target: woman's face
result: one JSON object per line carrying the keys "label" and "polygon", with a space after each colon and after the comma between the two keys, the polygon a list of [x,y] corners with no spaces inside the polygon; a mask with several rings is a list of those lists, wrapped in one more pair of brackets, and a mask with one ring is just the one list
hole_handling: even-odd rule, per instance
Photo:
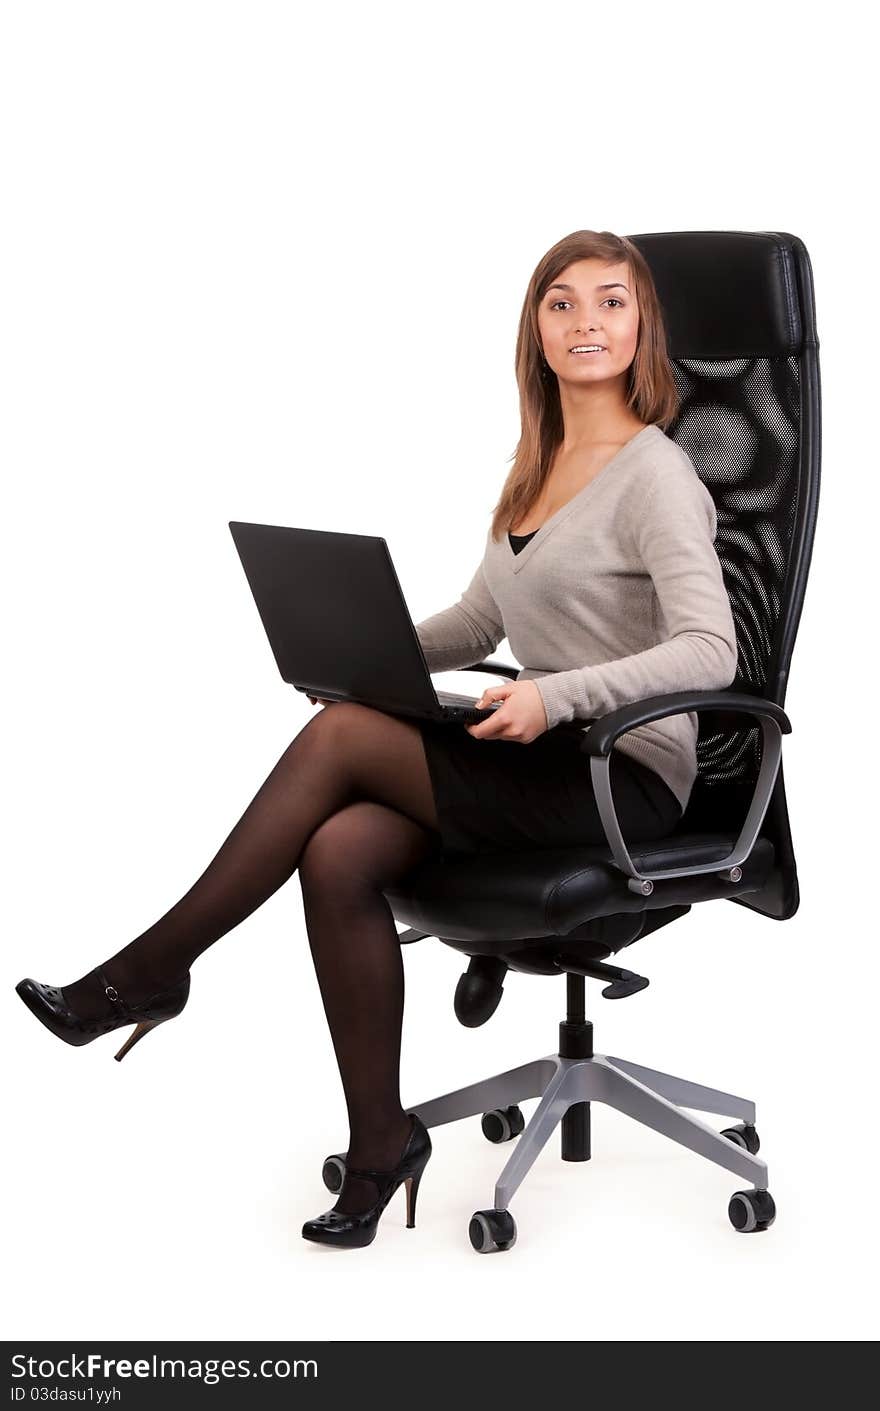
{"label": "woman's face", "polygon": [[[636,353],[639,319],[630,270],[625,262],[611,265],[594,258],[573,261],[545,292],[538,308],[538,326],[546,360],[559,379],[577,385],[602,381],[626,373]],[[573,347],[600,344],[602,352],[572,352]]]}

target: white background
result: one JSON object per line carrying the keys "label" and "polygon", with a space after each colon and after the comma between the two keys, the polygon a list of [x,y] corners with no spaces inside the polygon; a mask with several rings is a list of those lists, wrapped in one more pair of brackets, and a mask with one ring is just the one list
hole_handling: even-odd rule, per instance
{"label": "white background", "polygon": [[[876,274],[864,251],[874,78],[855,6],[839,5],[820,23],[793,4],[721,10],[683,4],[602,12],[579,4],[335,5],[81,2],[5,5],[1,33],[5,732],[3,1038],[5,1338],[853,1340],[874,1336],[876,972],[874,709],[864,685],[875,650],[876,517]],[[753,1098],[779,1218],[767,1235],[737,1236],[725,1208],[740,1179],[596,1104],[591,1163],[564,1164],[552,1139],[514,1199],[519,1241],[510,1254],[478,1258],[466,1238],[470,1213],[487,1205],[510,1148],[489,1145],[475,1121],[438,1128],[411,1232],[398,1192],[369,1249],[341,1253],[305,1243],[300,1224],[334,1202],[320,1180],[323,1156],[347,1145],[344,1101],[306,939],[297,876],[196,963],[188,1009],[117,1065],[111,1057],[127,1031],[76,1050],[52,1039],[13,991],[22,975],[68,984],[152,924],[199,876],[312,708],[280,679],[226,523],[234,518],[385,536],[415,622],[455,601],[472,574],[519,432],[513,344],[527,279],[546,248],[579,227],[634,233],[695,229],[786,230],[804,238],[814,266],[822,363],[823,477],[815,551],[786,703],[793,725],[783,756],[803,901],[785,925],[724,903],[702,906],[625,956],[652,984],[628,1003],[608,1004],[587,984],[597,1048]],[[407,948],[401,1099],[410,1105],[555,1049],[565,983],[510,974],[497,1016],[475,1032],[457,1024],[451,1000],[466,958],[429,939]],[[484,684],[460,674],[437,684]]]}

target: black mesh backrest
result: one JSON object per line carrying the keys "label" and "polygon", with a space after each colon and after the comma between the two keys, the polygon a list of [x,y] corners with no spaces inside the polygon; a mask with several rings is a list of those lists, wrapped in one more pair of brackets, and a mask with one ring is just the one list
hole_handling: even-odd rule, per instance
{"label": "black mesh backrest", "polygon": [[[737,631],[739,667],[732,688],[784,704],[789,667],[802,605],[812,547],[819,486],[820,434],[820,390],[811,265],[803,242],[788,233],[708,232],[631,235],[651,268],[667,321],[669,350],[681,399],[680,415],[666,430],[687,452],[716,503],[718,525],[715,545],[723,570]],[[759,727],[746,725],[741,717],[701,712],[697,747],[698,777],[680,830],[738,828],[744,818],[760,764],[762,736]],[[798,907],[797,879],[781,769],[762,832],[775,843],[778,869],[766,891],[737,899],[742,903],[784,920]]]}

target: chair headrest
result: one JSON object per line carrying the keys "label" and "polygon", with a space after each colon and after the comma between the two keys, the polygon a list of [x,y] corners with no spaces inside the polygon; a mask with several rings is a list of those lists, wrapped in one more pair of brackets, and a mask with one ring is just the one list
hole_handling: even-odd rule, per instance
{"label": "chair headrest", "polygon": [[667,323],[669,356],[674,359],[727,360],[784,357],[800,353],[805,343],[795,251],[801,244],[798,237],[782,232],[696,231],[629,235],[650,266]]}

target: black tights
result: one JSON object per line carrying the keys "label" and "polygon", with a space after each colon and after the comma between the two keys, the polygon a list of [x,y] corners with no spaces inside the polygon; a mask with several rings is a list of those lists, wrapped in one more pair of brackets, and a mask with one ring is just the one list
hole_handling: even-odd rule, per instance
{"label": "black tights", "polygon": [[[441,845],[437,817],[420,730],[414,724],[362,705],[337,702],[324,707],[294,738],[198,882],[158,921],[102,965],[122,998],[132,1004],[181,979],[202,952],[246,918],[299,869],[309,943],[344,1088],[350,1127],[349,1164],[388,1169],[398,1161],[411,1128],[399,1096],[399,1065],[404,992],[403,962],[392,911],[382,891]],[[68,1004],[81,1017],[109,1014],[113,1009],[93,971],[63,990]],[[377,1199],[374,1182],[347,1177],[334,1208],[351,1212],[364,1209]]]}

